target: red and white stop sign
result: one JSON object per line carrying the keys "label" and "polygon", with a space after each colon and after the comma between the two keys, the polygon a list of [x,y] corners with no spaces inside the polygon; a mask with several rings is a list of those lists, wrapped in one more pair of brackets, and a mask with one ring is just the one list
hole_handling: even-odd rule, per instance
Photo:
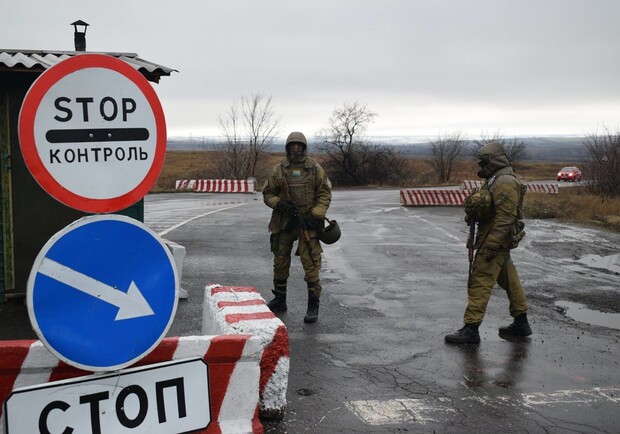
{"label": "red and white stop sign", "polygon": [[66,205],[82,211],[97,213],[114,212],[134,204],[147,194],[159,175],[164,162],[166,146],[166,129],[164,113],[158,98],[150,83],[128,63],[111,56],[99,54],[81,54],[58,63],[42,74],[30,88],[24,100],[19,117],[19,137],[21,149],[26,165],[36,180],[47,193]]}

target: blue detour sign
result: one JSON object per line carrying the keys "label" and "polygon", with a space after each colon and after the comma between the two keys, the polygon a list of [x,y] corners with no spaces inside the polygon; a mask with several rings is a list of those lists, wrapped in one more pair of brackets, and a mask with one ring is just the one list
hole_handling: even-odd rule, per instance
{"label": "blue detour sign", "polygon": [[83,218],[69,225],[51,238],[36,258],[27,284],[27,305],[33,328],[45,346],[61,360],[78,368],[96,371],[121,369],[144,357],[162,340],[171,324],[177,307],[178,279],[174,261],[168,249],[154,232],[136,220],[118,215],[98,215]]}

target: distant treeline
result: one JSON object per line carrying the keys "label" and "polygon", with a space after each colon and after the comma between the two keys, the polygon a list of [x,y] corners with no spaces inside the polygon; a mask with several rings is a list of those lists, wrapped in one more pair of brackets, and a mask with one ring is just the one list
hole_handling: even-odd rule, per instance
{"label": "distant treeline", "polygon": [[[526,161],[548,161],[581,162],[584,157],[584,145],[585,137],[523,137],[517,139],[522,141],[526,144],[527,152]],[[186,151],[209,150],[215,149],[220,142],[220,138],[208,137],[170,137],[168,141],[168,150]],[[369,136],[371,142],[400,150],[403,154],[422,157],[431,155],[431,146],[429,141],[412,141],[408,143],[406,139],[400,138],[394,141],[384,137],[375,140]],[[284,152],[284,141],[271,144],[270,152]],[[315,153],[319,152],[312,141],[309,145],[309,153]]]}

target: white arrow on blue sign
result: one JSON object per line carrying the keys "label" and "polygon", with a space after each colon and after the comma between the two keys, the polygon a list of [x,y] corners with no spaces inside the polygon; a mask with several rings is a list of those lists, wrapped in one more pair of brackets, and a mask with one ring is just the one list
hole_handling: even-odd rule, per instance
{"label": "white arrow on blue sign", "polygon": [[28,312],[35,331],[46,347],[60,359],[73,366],[91,371],[114,370],[128,366],[146,355],[163,339],[173,320],[177,305],[178,277],[172,255],[157,234],[138,221],[121,215],[98,215],[85,217],[69,225],[51,238],[36,258],[28,280],[27,291]]}

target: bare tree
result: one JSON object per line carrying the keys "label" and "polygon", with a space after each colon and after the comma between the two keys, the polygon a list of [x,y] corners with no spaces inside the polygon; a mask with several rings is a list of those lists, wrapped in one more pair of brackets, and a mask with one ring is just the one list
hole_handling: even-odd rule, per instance
{"label": "bare tree", "polygon": [[527,146],[524,141],[516,138],[507,139],[502,135],[498,133],[490,136],[483,133],[479,139],[473,141],[472,152],[472,156],[476,159],[479,150],[485,145],[491,143],[499,143],[503,145],[505,151],[506,157],[511,165],[523,160],[527,157]]}
{"label": "bare tree", "polygon": [[279,131],[281,121],[274,108],[271,96],[267,97],[260,93],[256,93],[247,98],[242,95],[240,103],[234,102],[224,114],[218,117],[218,123],[224,139],[218,147],[224,157],[224,163],[220,168],[220,176],[227,178],[240,179],[257,176],[258,168],[267,155],[269,148]]}
{"label": "bare tree", "polygon": [[620,196],[620,184],[618,181],[618,175],[620,172],[620,132],[612,133],[608,130],[604,134],[600,135],[596,134],[589,137],[585,140],[584,144],[586,155],[585,167],[586,171],[586,176],[590,181],[587,188],[603,197],[613,197]]}
{"label": "bare tree", "polygon": [[466,140],[461,132],[456,132],[451,135],[444,137],[440,136],[436,139],[431,141],[432,163],[436,170],[437,176],[440,182],[448,182],[451,176],[453,167],[456,161],[465,153],[466,147]]}
{"label": "bare tree", "polygon": [[347,103],[334,109],[329,120],[329,126],[317,134],[319,140],[318,149],[326,153],[329,161],[327,166],[339,172],[334,174],[334,180],[341,178],[345,182],[361,185],[366,185],[372,181],[369,176],[371,164],[381,147],[374,145],[364,138],[364,132],[377,115],[364,105],[355,102],[351,104]]}

